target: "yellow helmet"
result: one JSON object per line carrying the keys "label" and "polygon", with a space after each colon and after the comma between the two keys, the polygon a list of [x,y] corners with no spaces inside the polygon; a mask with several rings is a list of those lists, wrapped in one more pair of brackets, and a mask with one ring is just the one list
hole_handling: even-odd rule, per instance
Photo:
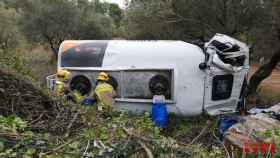
{"label": "yellow helmet", "polygon": [[57,75],[58,80],[63,81],[68,81],[70,79],[71,73],[69,71],[65,70],[58,70]]}
{"label": "yellow helmet", "polygon": [[99,81],[108,81],[109,79],[109,78],[108,74],[104,72],[100,72],[97,78],[95,78]]}

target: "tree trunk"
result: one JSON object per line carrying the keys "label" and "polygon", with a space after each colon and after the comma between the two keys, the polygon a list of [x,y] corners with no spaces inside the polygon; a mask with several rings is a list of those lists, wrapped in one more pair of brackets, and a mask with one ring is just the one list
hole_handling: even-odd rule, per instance
{"label": "tree trunk", "polygon": [[280,49],[278,49],[273,55],[268,63],[265,64],[260,67],[253,75],[250,79],[249,83],[248,94],[248,95],[252,95],[256,94],[257,89],[260,83],[266,78],[270,76],[273,70],[277,65],[278,62],[280,62]]}

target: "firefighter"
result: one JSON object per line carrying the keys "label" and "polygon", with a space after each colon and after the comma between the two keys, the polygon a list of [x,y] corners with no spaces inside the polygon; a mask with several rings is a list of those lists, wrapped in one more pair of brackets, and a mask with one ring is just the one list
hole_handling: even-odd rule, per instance
{"label": "firefighter", "polygon": [[69,81],[71,74],[69,71],[65,70],[59,70],[57,74],[57,75],[55,90],[57,96],[62,96],[68,93],[69,92],[69,88],[67,84],[68,80]]}
{"label": "firefighter", "polygon": [[108,74],[104,72],[100,72],[96,79],[97,81],[97,85],[94,92],[94,98],[96,101],[98,111],[102,111],[107,113],[111,113],[113,111],[114,101],[114,97],[116,97],[116,93],[113,87],[109,84],[106,82],[110,79],[109,78]]}
{"label": "firefighter", "polygon": [[57,74],[56,86],[56,95],[61,97],[65,97],[67,100],[71,100],[75,102],[76,103],[81,103],[84,99],[84,97],[76,90],[75,90],[71,92],[69,87],[67,83],[69,81],[71,74],[69,71],[65,70],[59,70]]}

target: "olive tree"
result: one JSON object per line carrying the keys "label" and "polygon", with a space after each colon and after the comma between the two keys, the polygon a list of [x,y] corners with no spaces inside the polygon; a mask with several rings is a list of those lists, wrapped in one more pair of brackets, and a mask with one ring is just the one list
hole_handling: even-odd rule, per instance
{"label": "olive tree", "polygon": [[280,48],[279,44],[280,40],[280,2],[278,1],[272,1],[272,3],[271,8],[268,8],[268,11],[271,12],[271,24],[270,31],[269,31],[265,33],[271,35],[269,40],[268,41],[270,46],[276,49],[271,49],[273,52],[270,59],[257,70],[250,79],[250,83],[248,91],[249,96],[250,95],[255,95],[255,94],[260,83],[265,79],[270,76],[273,70],[277,65],[280,61]]}
{"label": "olive tree", "polygon": [[95,12],[94,9],[88,9],[91,7],[90,2],[81,0],[77,1],[63,0],[27,0],[22,8],[22,13],[21,22],[23,30],[27,36],[27,38],[35,42],[46,43],[50,46],[53,51],[55,56],[57,56],[58,51],[60,43],[65,40],[70,39],[103,39],[110,38],[112,31],[112,21],[109,17]]}
{"label": "olive tree", "polygon": [[152,1],[140,0],[133,0],[129,6],[126,16],[125,22],[130,38],[144,39],[179,39],[188,41],[190,39],[199,39],[204,41],[217,32],[235,36],[239,36],[240,33],[247,33],[262,24],[262,19],[265,15],[263,5],[261,1],[251,0],[173,0],[156,0]]}
{"label": "olive tree", "polygon": [[15,48],[19,43],[19,33],[17,25],[18,15],[14,9],[8,9],[4,8],[3,3],[2,6],[0,4],[0,49],[5,50],[12,48]]}

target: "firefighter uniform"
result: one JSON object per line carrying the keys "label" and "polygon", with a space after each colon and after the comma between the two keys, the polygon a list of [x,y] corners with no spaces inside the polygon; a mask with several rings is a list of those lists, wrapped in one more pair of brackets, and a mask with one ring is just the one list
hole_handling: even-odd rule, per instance
{"label": "firefighter uniform", "polygon": [[55,91],[57,96],[63,96],[68,89],[67,86],[67,82],[69,81],[71,74],[69,71],[65,70],[59,70],[57,74],[57,79],[55,83]]}
{"label": "firefighter uniform", "polygon": [[56,95],[59,96],[67,98],[69,100],[71,100],[76,103],[82,103],[85,98],[86,97],[82,96],[80,92],[76,90],[75,90],[71,92],[68,86],[67,82],[69,81],[71,74],[69,71],[65,70],[59,70],[57,74],[56,86],[55,87]]}
{"label": "firefighter uniform", "polygon": [[102,72],[101,72],[97,78],[98,83],[95,89],[94,97],[96,101],[97,107],[99,111],[112,112],[114,104],[114,98],[116,95],[116,93],[114,89],[110,84],[106,83],[109,79],[109,77],[106,73]]}
{"label": "firefighter uniform", "polygon": [[74,92],[70,92],[72,93],[70,94],[74,102],[80,104],[84,101],[85,97],[81,95],[81,93],[76,90],[72,91]]}

